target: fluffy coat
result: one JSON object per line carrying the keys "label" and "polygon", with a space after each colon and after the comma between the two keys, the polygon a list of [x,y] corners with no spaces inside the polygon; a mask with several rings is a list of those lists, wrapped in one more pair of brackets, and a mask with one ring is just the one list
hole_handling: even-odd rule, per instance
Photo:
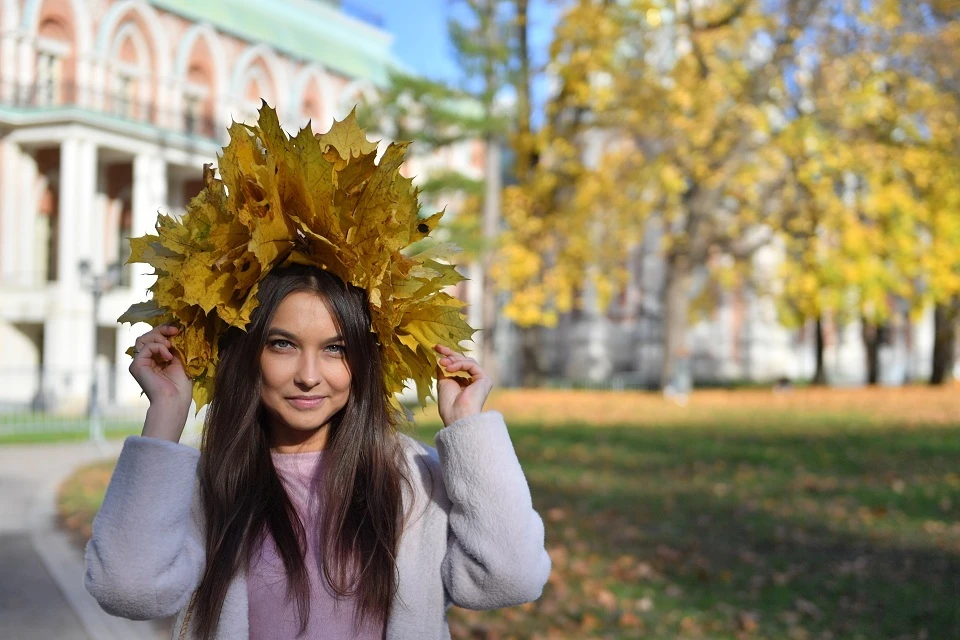
{"label": "fluffy coat", "polygon": [[[452,604],[471,609],[490,609],[518,605],[539,598],[552,567],[544,545],[544,524],[532,506],[530,492],[501,414],[486,412],[459,421],[438,432],[435,449],[402,434],[413,494],[404,490],[405,508],[412,507],[399,546],[397,561],[399,584],[385,632],[387,640],[450,639],[445,610]],[[199,451],[187,446],[153,438],[134,436],[126,440],[87,545],[85,586],[108,613],[134,619],[147,619],[177,615],[173,636],[177,638],[187,606],[205,567],[205,547],[197,477]],[[230,582],[215,639],[230,640],[249,637],[246,575],[242,571]]]}

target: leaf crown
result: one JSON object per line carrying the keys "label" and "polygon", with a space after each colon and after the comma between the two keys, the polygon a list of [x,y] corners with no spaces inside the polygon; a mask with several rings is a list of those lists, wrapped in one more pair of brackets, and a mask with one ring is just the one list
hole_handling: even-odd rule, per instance
{"label": "leaf crown", "polygon": [[435,243],[423,249],[423,242],[437,226],[444,212],[421,219],[417,188],[400,171],[408,143],[391,143],[377,164],[377,144],[368,140],[352,113],[324,134],[313,135],[308,125],[292,138],[282,130],[275,110],[263,103],[256,126],[233,123],[229,130],[229,142],[218,159],[219,180],[210,164],[203,167],[204,188],[192,199],[181,219],[160,214],[155,233],[131,239],[131,263],[147,263],[155,269],[156,280],[150,288],[152,299],[131,306],[118,322],[175,323],[183,328],[171,341],[193,383],[193,396],[197,411],[210,401],[217,369],[219,337],[230,327],[245,329],[257,304],[258,285],[272,269],[295,263],[317,266],[366,291],[372,324],[383,353],[385,385],[392,398],[412,379],[422,406],[430,395],[438,357],[432,346],[440,343],[453,348],[474,334],[460,312],[464,304],[443,290],[465,279],[446,260],[459,250],[452,244]]}

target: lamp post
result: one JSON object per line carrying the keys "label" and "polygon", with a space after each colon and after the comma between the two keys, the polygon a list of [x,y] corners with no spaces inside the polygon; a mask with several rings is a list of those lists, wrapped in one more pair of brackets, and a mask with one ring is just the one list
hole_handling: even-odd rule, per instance
{"label": "lamp post", "polygon": [[99,352],[99,327],[98,323],[100,303],[103,294],[115,286],[119,281],[121,265],[117,262],[108,265],[106,273],[94,273],[89,260],[80,260],[79,269],[82,287],[93,295],[93,355],[91,365],[91,380],[90,397],[88,405],[89,433],[90,440],[96,442],[103,442],[105,438],[99,403],[99,390],[97,370],[97,359]]}

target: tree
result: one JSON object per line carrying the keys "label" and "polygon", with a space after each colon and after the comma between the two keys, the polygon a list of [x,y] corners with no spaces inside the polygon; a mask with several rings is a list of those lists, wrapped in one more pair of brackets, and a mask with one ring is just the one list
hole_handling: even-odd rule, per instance
{"label": "tree", "polygon": [[492,252],[499,229],[501,174],[500,148],[510,128],[510,121],[497,108],[498,97],[513,80],[518,46],[514,37],[504,39],[501,34],[514,32],[517,21],[514,9],[525,8],[526,2],[506,2],[502,0],[451,0],[449,32],[463,77],[460,86],[454,86],[400,72],[392,73],[387,87],[381,91],[376,104],[370,111],[370,117],[396,139],[416,141],[420,154],[472,140],[482,140],[485,156],[482,182],[451,171],[434,172],[421,186],[421,190],[441,201],[460,200],[461,207],[450,231],[468,256],[473,256],[483,264],[481,358],[490,373],[494,373],[493,330],[497,313],[493,285],[489,276]]}
{"label": "tree", "polygon": [[646,233],[659,233],[665,270],[663,385],[672,382],[687,351],[686,337],[695,271],[720,252],[745,262],[772,237],[763,223],[771,195],[782,187],[785,164],[771,144],[771,111],[781,113],[786,71],[794,56],[794,43],[820,2],[792,0],[769,10],[771,3],[743,0],[703,4],[644,0],[617,2],[578,1],[562,18],[552,49],[552,67],[559,89],[548,107],[548,125],[540,134],[541,162],[529,185],[513,192],[502,271],[515,286],[509,312],[523,324],[549,324],[578,301],[585,281],[607,298],[623,284],[625,257]]}
{"label": "tree", "polygon": [[928,232],[933,249],[925,256],[930,283],[929,295],[934,305],[935,339],[930,384],[943,384],[953,367],[957,319],[960,312],[960,279],[957,275],[960,264],[960,227],[957,214],[960,209],[960,64],[960,3],[956,0],[935,0],[928,5],[935,24],[919,37],[915,35],[906,42],[919,59],[929,82],[921,83],[929,116],[925,119],[928,135],[924,136],[926,147],[911,157],[918,166],[912,174],[917,190],[929,203]]}
{"label": "tree", "polygon": [[[547,125],[536,134],[538,161],[525,184],[506,191],[506,228],[498,276],[512,291],[506,312],[521,325],[552,325],[561,314],[581,303],[585,286],[600,292],[602,300],[623,285],[625,257],[645,235],[658,234],[665,271],[663,384],[673,381],[685,353],[695,276],[704,273],[728,284],[749,277],[753,254],[775,238],[785,258],[779,286],[782,315],[796,324],[815,319],[818,333],[818,380],[824,380],[822,325],[826,316],[841,325],[856,319],[862,324],[870,383],[880,378],[878,351],[890,319],[904,303],[915,312],[927,301],[952,301],[957,245],[948,209],[955,204],[956,101],[939,83],[955,88],[957,63],[949,56],[938,62],[936,79],[924,71],[920,45],[935,41],[955,54],[958,38],[949,21],[941,28],[925,28],[925,11],[956,11],[956,0],[901,5],[894,0],[856,4],[841,0],[723,0],[709,3],[579,0],[563,15],[552,46],[550,70],[557,88],[547,107]],[[931,161],[946,167],[940,174],[928,171]],[[947,269],[930,263],[935,255]]]}

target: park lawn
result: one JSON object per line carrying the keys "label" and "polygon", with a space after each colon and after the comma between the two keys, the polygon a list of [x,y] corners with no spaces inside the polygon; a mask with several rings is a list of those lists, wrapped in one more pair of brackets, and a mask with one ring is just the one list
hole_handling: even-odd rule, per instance
{"label": "park lawn", "polygon": [[[46,414],[39,412],[23,412],[21,413],[0,413],[0,446],[24,444],[36,444],[60,442],[75,442],[90,439],[90,421],[84,416]],[[140,433],[142,429],[142,420],[104,418],[103,423],[104,436],[109,439],[117,439]]]}
{"label": "park lawn", "polygon": [[[799,391],[781,396],[751,391],[695,393],[687,407],[678,407],[652,394],[528,392],[500,394],[491,401],[508,415],[512,437],[532,490],[535,506],[545,520],[547,547],[555,567],[542,597],[536,603],[494,612],[451,611],[450,618],[454,638],[606,638],[922,639],[960,638],[960,408],[955,391],[916,390],[848,392]],[[71,527],[86,534],[113,464],[104,463],[83,469],[61,489],[61,516]],[[429,413],[417,435],[430,443],[438,425]]]}
{"label": "park lawn", "polygon": [[[75,429],[74,430],[26,433],[0,434],[0,446],[28,444],[41,444],[67,442],[80,442],[90,439],[89,433],[84,430]],[[131,435],[139,435],[142,430],[142,424],[131,424],[115,428],[111,427],[105,430],[105,438],[110,439],[121,439]]]}

